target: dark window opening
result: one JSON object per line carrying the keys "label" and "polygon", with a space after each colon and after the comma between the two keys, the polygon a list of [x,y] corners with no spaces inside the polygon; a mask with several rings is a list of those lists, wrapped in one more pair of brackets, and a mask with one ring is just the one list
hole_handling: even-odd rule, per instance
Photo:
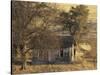
{"label": "dark window opening", "polygon": [[60,56],[63,57],[63,50],[60,51]]}

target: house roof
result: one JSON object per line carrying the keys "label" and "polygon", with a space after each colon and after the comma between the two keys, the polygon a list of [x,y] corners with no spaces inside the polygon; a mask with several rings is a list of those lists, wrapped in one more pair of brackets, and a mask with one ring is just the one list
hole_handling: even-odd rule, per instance
{"label": "house roof", "polygon": [[67,48],[71,47],[74,42],[74,38],[71,36],[62,36],[61,39],[61,48]]}
{"label": "house roof", "polygon": [[67,48],[71,47],[74,42],[74,39],[72,35],[69,35],[71,34],[67,31],[58,31],[60,32],[56,32],[56,34],[59,38],[60,36],[60,44],[61,44],[60,48]]}

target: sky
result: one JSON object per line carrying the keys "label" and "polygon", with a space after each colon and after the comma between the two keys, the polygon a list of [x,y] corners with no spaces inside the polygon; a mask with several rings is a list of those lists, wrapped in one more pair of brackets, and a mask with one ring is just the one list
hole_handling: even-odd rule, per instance
{"label": "sky", "polygon": [[[89,10],[89,19],[92,18],[90,19],[96,20],[97,12],[97,6],[95,5],[87,5]],[[77,6],[74,4],[57,4],[58,9],[59,9],[66,11],[70,11],[68,10],[72,7],[70,6]]]}

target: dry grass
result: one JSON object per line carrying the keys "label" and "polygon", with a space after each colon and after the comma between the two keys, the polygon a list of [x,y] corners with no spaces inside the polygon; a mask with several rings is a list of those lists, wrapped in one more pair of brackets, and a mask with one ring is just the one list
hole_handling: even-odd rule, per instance
{"label": "dry grass", "polygon": [[37,73],[50,72],[55,72],[68,71],[73,71],[86,70],[92,70],[96,69],[96,63],[94,62],[89,62],[85,60],[82,62],[78,62],[70,64],[51,64],[45,65],[47,64],[43,65],[28,65],[26,68],[26,70],[20,70],[20,67],[22,66],[14,65],[13,64],[13,68],[16,68],[14,69],[13,70],[14,75],[15,74],[28,73]]}

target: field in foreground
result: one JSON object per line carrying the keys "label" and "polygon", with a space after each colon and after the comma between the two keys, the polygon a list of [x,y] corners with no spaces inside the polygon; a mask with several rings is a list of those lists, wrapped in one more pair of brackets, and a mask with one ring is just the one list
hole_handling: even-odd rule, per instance
{"label": "field in foreground", "polygon": [[33,65],[27,66],[27,69],[25,70],[20,70],[20,67],[22,66],[14,65],[13,64],[13,68],[15,68],[13,71],[14,74],[29,73],[36,73],[49,72],[56,72],[60,71],[58,72],[65,71],[74,71],[87,70],[92,70],[96,69],[96,62],[92,62],[84,60],[82,63],[78,63],[78,62],[70,64],[55,64],[41,65]]}

